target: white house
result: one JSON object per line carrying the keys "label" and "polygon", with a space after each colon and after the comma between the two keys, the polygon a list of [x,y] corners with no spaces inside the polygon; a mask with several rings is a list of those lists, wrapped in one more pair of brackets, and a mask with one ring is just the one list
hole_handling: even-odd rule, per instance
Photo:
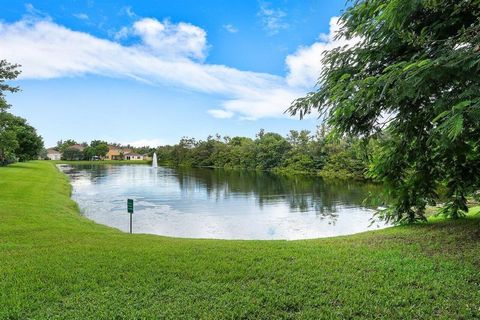
{"label": "white house", "polygon": [[48,150],[47,148],[47,158],[50,160],[61,160],[61,153],[53,148],[49,148]]}
{"label": "white house", "polygon": [[124,159],[127,160],[144,160],[144,156],[139,154],[133,153],[128,153],[124,155]]}

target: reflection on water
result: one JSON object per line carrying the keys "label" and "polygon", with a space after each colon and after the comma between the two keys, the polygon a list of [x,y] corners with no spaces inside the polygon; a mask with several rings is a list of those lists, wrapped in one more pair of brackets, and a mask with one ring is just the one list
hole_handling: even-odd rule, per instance
{"label": "reflection on water", "polygon": [[62,165],[58,167],[69,176],[73,187],[73,198],[79,205],[84,215],[95,221],[128,232],[129,222],[125,199],[132,197],[135,201],[135,208],[133,228],[135,233],[147,233],[178,237],[232,239],[302,239],[351,234],[386,226],[378,221],[371,226],[373,210],[362,206],[362,201],[370,191],[375,191],[373,186],[351,182],[328,183],[318,178],[298,176],[286,177],[262,172],[246,171],[232,171],[216,169],[176,169],[161,167],[155,169],[145,165]]}

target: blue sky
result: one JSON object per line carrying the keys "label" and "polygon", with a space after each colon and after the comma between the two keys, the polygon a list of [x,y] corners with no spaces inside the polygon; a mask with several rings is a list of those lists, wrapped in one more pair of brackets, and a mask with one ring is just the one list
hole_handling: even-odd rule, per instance
{"label": "blue sky", "polygon": [[156,145],[176,142],[182,135],[203,138],[210,134],[254,136],[261,128],[285,134],[291,129],[314,129],[318,122],[314,117],[300,121],[282,114],[292,100],[311,90],[321,69],[322,52],[347,41],[332,38],[337,27],[335,18],[345,7],[345,1],[159,1],[111,1],[83,0],[79,1],[9,1],[0,14],[0,57],[22,64],[22,77],[17,81],[23,92],[8,96],[13,112],[26,118],[36,127],[48,146],[54,145],[57,140],[69,138],[84,141],[100,138],[113,142]]}

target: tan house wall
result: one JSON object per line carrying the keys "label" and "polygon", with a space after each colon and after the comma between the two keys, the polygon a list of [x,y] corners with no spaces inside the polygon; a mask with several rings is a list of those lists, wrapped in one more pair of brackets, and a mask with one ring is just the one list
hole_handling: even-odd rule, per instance
{"label": "tan house wall", "polygon": [[107,151],[106,160],[120,160],[122,154],[122,152],[124,156],[132,151],[129,149],[123,149],[114,147],[110,147],[108,153]]}
{"label": "tan house wall", "polygon": [[59,153],[48,153],[47,156],[48,159],[53,160],[61,160],[61,154]]}
{"label": "tan house wall", "polygon": [[109,160],[115,160],[120,157],[120,151],[117,149],[109,149],[108,154],[107,152],[106,159]]}

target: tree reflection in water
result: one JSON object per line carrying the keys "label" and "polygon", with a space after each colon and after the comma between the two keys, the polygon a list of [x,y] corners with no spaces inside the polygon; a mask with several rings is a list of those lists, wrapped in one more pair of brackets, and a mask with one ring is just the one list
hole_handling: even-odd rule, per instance
{"label": "tree reflection in water", "polygon": [[268,172],[240,170],[208,169],[201,168],[178,168],[176,176],[182,189],[195,188],[205,188],[209,196],[218,199],[234,196],[250,196],[254,194],[261,208],[265,204],[279,202],[279,200],[288,201],[291,209],[300,212],[309,212],[314,210],[318,216],[331,218],[333,221],[337,216],[337,206],[349,206],[356,207],[363,206],[363,202],[369,193],[377,191],[379,187],[375,185],[349,181],[326,181],[319,177],[300,175],[289,176],[273,174]]}
{"label": "tree reflection in water", "polygon": [[[380,188],[376,185],[361,183],[353,181],[327,181],[319,177],[300,175],[288,176],[259,171],[214,169],[206,168],[160,168],[158,174],[172,176],[177,182],[181,192],[193,192],[204,189],[209,199],[214,199],[216,202],[231,198],[255,198],[261,209],[264,205],[288,202],[291,211],[305,213],[314,211],[319,218],[330,220],[333,224],[338,216],[338,208],[363,207],[363,202],[370,192],[375,192]],[[69,175],[70,179],[88,179],[94,183],[107,178],[119,169],[112,165],[77,165],[63,168],[63,171]],[[135,179],[153,179],[151,171],[145,171],[146,175]],[[132,170],[127,174],[138,174],[137,170]]]}

